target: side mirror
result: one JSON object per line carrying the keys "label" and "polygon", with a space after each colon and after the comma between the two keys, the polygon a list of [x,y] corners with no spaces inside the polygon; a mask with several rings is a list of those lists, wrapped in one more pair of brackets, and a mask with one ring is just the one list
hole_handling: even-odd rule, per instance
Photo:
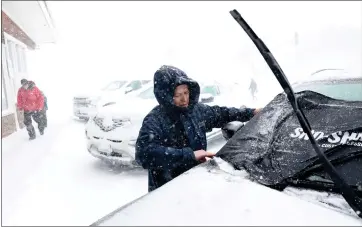
{"label": "side mirror", "polygon": [[229,122],[229,123],[225,125],[221,128],[223,136],[226,140],[228,140],[233,137],[234,134],[242,128],[245,124],[245,123],[237,121],[232,121],[234,122]]}

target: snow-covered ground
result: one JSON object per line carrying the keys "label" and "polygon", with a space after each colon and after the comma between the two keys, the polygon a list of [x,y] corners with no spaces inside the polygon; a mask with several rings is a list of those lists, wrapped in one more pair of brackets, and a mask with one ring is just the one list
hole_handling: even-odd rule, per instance
{"label": "snow-covered ground", "polygon": [[[74,225],[88,225],[121,206],[147,193],[147,173],[141,169],[112,168],[90,155],[86,149],[84,129],[84,122],[75,120],[68,115],[62,116],[56,111],[48,110],[48,126],[44,136],[37,135],[37,139],[29,142],[27,133],[25,129],[17,132],[2,140],[2,199],[3,225]],[[209,148],[214,151],[218,150],[225,142],[221,137],[221,139],[209,144]]]}

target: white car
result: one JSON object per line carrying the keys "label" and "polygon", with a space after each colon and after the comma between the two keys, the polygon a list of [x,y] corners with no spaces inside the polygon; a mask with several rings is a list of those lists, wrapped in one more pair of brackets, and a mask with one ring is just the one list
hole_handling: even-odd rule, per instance
{"label": "white car", "polygon": [[99,107],[103,106],[106,103],[114,101],[126,95],[136,95],[139,90],[152,80],[134,80],[130,81],[122,80],[117,81],[112,81],[99,91],[93,92],[92,95],[87,94],[75,96],[73,100],[73,111],[74,115],[78,118],[87,120],[96,114]]}
{"label": "white car", "polygon": [[[136,96],[123,98],[117,102],[113,102],[101,107],[94,118],[89,119],[85,127],[85,132],[87,140],[87,149],[92,155],[102,160],[116,164],[133,165],[137,165],[135,161],[135,143],[144,118],[149,112],[153,108],[158,104],[153,91],[153,85],[149,85],[146,89],[141,92]],[[229,101],[233,99],[231,92],[223,88],[221,84],[216,83],[201,83],[201,87],[200,102],[210,105],[222,105],[225,100]],[[221,129],[215,129],[206,134],[208,142],[221,136]],[[223,90],[226,94],[222,94]]]}

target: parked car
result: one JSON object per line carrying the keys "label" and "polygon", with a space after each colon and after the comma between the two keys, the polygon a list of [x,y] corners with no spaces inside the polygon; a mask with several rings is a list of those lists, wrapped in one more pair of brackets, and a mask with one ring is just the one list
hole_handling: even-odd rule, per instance
{"label": "parked car", "polygon": [[102,106],[106,103],[118,100],[120,98],[125,95],[135,93],[145,85],[149,83],[152,80],[134,80],[130,81],[122,80],[117,81],[112,81],[99,91],[94,91],[92,95],[79,95],[74,97],[73,102],[73,108],[74,116],[78,117],[79,119],[83,119],[88,120],[92,116],[96,114],[98,108]]}
{"label": "parked car", "polygon": [[[255,43],[284,90],[265,106],[261,112],[246,124],[234,129],[236,131],[218,153],[214,159],[195,167],[157,189],[123,206],[92,224],[97,226],[164,225],[218,225],[222,226],[261,225],[324,225],[328,226],[343,225],[362,226],[362,158],[362,117],[361,74],[332,80],[315,79],[313,83],[303,82],[295,86],[297,93],[293,93],[287,79],[271,53],[237,11],[233,10],[231,14]],[[322,156],[317,151],[322,151]],[[317,73],[313,77],[318,78]]]}
{"label": "parked car", "polygon": [[[158,104],[153,91],[153,85],[151,84],[135,97],[128,97],[117,102],[113,102],[100,108],[95,117],[90,119],[85,126],[85,132],[87,140],[87,149],[92,155],[103,160],[117,164],[132,165],[138,165],[135,161],[135,143],[144,118],[152,108]],[[230,96],[233,93],[223,94],[222,91],[228,92],[222,86],[222,84],[216,82],[212,83],[201,83],[201,89],[200,102],[209,105],[221,105],[224,100],[236,99]],[[210,141],[221,136],[221,129],[215,129],[207,134],[207,140]]]}

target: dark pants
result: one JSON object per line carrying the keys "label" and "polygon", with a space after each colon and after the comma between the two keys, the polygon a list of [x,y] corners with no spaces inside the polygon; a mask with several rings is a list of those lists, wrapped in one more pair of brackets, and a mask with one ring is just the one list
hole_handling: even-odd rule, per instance
{"label": "dark pants", "polygon": [[41,111],[37,112],[28,111],[24,111],[24,123],[28,132],[29,136],[32,138],[36,136],[34,126],[33,128],[32,121],[32,117],[34,120],[38,125],[39,132],[44,132],[44,128],[46,127],[46,117],[45,112]]}
{"label": "dark pants", "polygon": [[46,113],[47,109],[44,108],[43,111],[44,123],[44,127],[47,127],[47,117]]}

